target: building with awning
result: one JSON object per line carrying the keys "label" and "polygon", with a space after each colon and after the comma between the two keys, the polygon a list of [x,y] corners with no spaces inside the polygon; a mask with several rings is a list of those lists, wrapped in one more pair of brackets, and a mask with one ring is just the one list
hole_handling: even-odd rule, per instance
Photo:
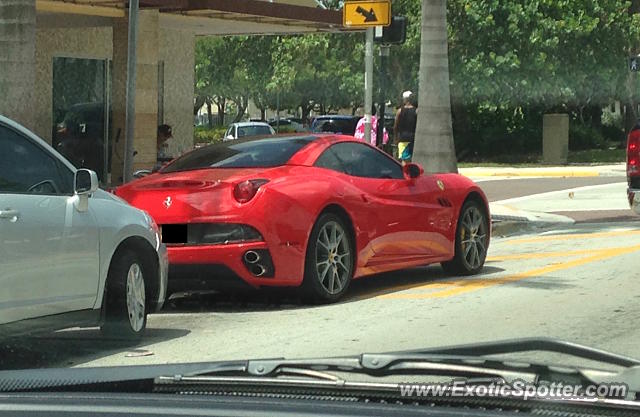
{"label": "building with awning", "polygon": [[[2,0],[0,7],[0,113],[23,124],[64,152],[94,152],[91,156],[79,157],[86,166],[97,171],[103,184],[117,184],[122,181],[126,134],[126,102],[128,42],[128,1],[114,0]],[[169,124],[174,129],[169,151],[175,155],[193,147],[194,67],[195,40],[197,36],[221,35],[295,34],[342,31],[342,12],[320,8],[314,0],[139,0],[135,65],[134,131],[131,139],[135,150],[133,169],[148,169],[156,163],[156,128],[161,124]],[[58,145],[68,137],[73,137],[69,151]]]}

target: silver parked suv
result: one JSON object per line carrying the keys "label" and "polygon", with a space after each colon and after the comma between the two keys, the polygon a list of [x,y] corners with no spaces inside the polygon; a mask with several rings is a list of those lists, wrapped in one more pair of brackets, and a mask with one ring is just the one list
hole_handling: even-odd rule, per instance
{"label": "silver parked suv", "polygon": [[161,308],[166,294],[168,261],[166,248],[161,242],[158,227],[146,213],[132,207],[117,197],[99,189],[96,173],[85,169],[76,169],[63,157],[37,136],[15,122],[0,115],[0,334],[13,334],[41,328],[49,330],[68,327],[100,324],[103,332],[111,336],[128,338],[140,336],[146,327],[147,314]]}

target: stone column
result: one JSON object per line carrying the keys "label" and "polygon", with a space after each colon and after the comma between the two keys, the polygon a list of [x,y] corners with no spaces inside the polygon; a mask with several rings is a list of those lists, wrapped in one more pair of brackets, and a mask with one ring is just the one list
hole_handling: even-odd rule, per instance
{"label": "stone column", "polygon": [[[156,144],[157,130],[158,95],[158,65],[159,33],[158,28],[159,14],[158,10],[140,10],[138,21],[138,37],[136,71],[135,118],[134,149],[137,153],[133,165],[134,171],[140,169],[150,169],[155,165],[157,156]],[[112,112],[113,116],[112,129],[113,134],[112,141],[113,146],[112,169],[112,185],[122,184],[125,135],[126,131],[125,126],[127,69],[127,55],[128,23],[126,19],[114,24],[113,35]]]}
{"label": "stone column", "polygon": [[568,156],[569,126],[569,118],[567,114],[545,114],[543,117],[543,162],[546,164],[566,164]]}
{"label": "stone column", "polygon": [[0,114],[8,117],[22,124],[26,127],[32,129],[35,117],[33,111],[33,92],[35,77],[35,69],[36,15],[35,0],[0,0]]}

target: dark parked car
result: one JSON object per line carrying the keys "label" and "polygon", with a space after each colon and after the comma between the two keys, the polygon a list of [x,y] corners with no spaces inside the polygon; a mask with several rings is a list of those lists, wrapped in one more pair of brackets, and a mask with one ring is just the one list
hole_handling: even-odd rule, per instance
{"label": "dark parked car", "polygon": [[348,135],[353,136],[355,132],[360,117],[356,116],[338,115],[323,115],[321,116],[317,116],[313,121],[311,127],[312,132],[317,133],[331,133]]}

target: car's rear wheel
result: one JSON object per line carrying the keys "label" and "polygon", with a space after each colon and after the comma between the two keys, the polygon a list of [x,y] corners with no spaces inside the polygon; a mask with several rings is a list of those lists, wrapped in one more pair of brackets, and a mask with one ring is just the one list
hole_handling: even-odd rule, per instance
{"label": "car's rear wheel", "polygon": [[130,249],[121,249],[114,257],[108,273],[105,303],[105,320],[102,326],[103,333],[110,338],[127,339],[137,339],[142,335],[146,327],[147,315],[148,310],[146,300],[145,275],[148,270],[142,257]]}
{"label": "car's rear wheel", "polygon": [[441,263],[443,268],[448,273],[468,275],[476,274],[483,268],[487,253],[487,245],[489,237],[489,220],[481,205],[476,200],[468,200],[463,206],[458,219],[456,231],[455,250],[455,257],[450,261]]}
{"label": "car's rear wheel", "polygon": [[332,213],[324,213],[318,219],[311,233],[307,249],[305,264],[305,274],[303,284],[303,288],[307,296],[316,302],[334,302],[341,298],[348,288],[353,275],[355,254],[352,238],[343,220],[338,216]]}

